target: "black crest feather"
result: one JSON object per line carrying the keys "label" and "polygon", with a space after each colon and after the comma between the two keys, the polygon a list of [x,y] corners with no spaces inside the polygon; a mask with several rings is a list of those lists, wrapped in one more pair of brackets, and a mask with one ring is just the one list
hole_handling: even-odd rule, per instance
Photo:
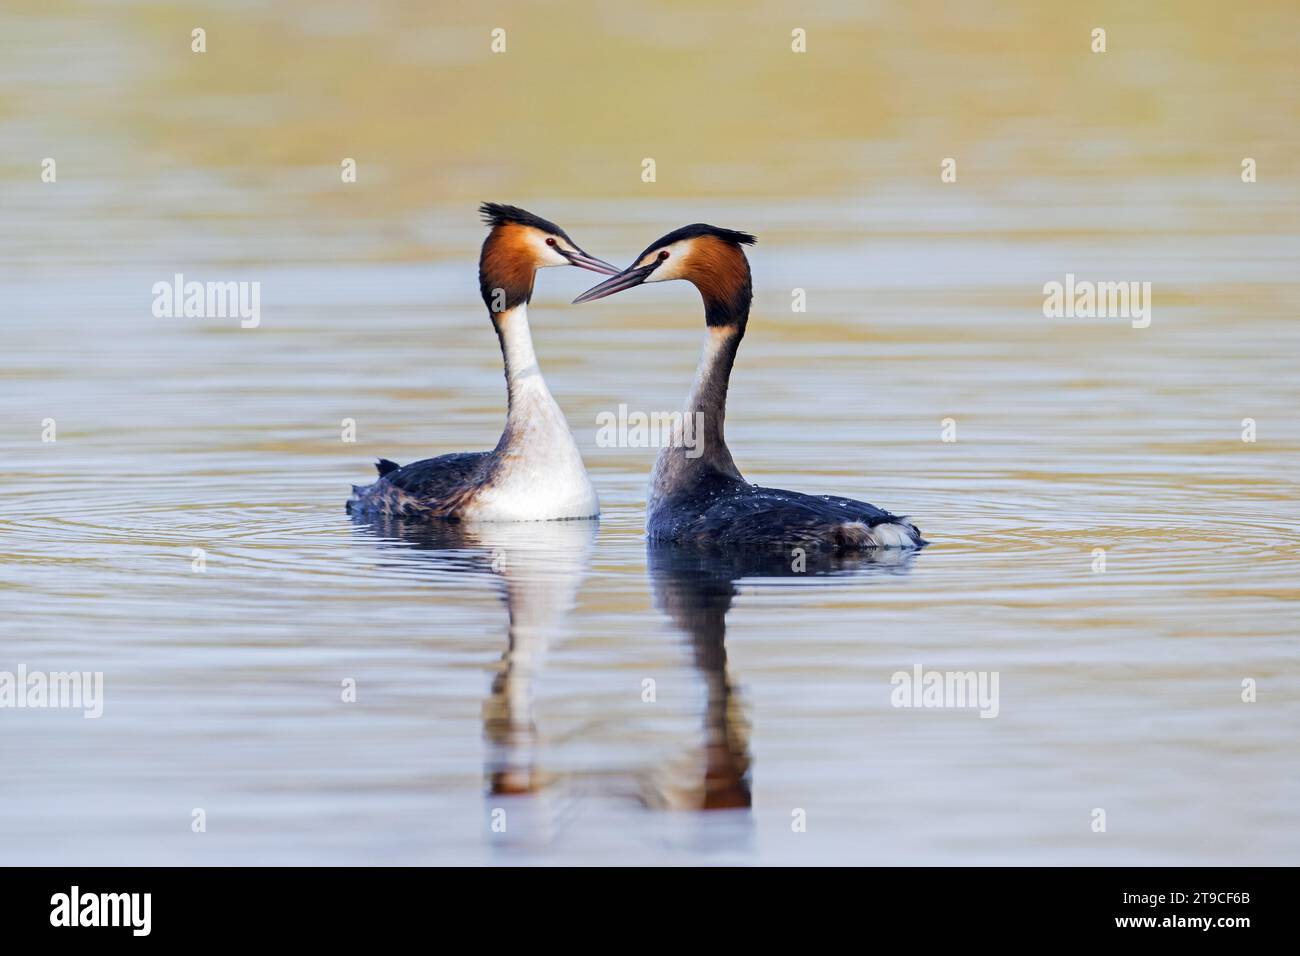
{"label": "black crest feather", "polygon": [[503,204],[484,202],[478,207],[484,224],[495,227],[510,224],[515,224],[533,227],[552,234],[568,238],[564,230],[554,223],[541,217],[515,206]]}
{"label": "black crest feather", "polygon": [[737,245],[753,245],[757,240],[755,236],[746,232],[718,227],[703,223],[693,223],[679,228],[667,234],[648,246],[637,258],[639,259],[656,248],[669,245],[675,242],[707,235]]}

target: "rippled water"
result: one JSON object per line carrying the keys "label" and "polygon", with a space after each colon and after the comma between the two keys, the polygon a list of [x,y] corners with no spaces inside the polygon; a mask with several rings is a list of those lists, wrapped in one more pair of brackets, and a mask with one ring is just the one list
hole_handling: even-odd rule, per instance
{"label": "rippled water", "polygon": [[[505,408],[497,345],[476,296],[474,202],[448,199],[334,215],[290,175],[197,168],[175,154],[155,168],[162,135],[114,140],[11,111],[12,168],[54,149],[42,135],[53,127],[96,157],[92,174],[64,161],[56,188],[6,170],[0,276],[6,342],[0,353],[0,669],[103,671],[105,712],[0,709],[0,861],[100,863],[779,862],[950,863],[1298,863],[1297,640],[1300,559],[1296,188],[1281,182],[1239,183],[1232,152],[1225,175],[1109,168],[1091,176],[1033,174],[952,193],[906,180],[850,194],[609,197],[539,192],[508,176],[481,197],[517,201],[559,220],[593,254],[624,263],[660,232],[700,217],[755,231],[756,308],[732,384],[727,437],[745,476],[768,485],[859,497],[913,517],[933,544],[918,556],[791,570],[648,550],[641,531],[651,449],[597,447],[596,415],[616,409],[673,410],[687,391],[703,330],[697,296],[675,283],[579,307],[566,304],[596,278],[572,269],[543,272],[531,316],[543,369],[575,432],[604,505],[601,521],[441,531],[352,523],[342,501],[380,455],[401,461],[494,444]],[[151,285],[178,272],[196,280],[260,280],[263,322],[153,318]],[[1043,318],[1042,284],[1065,276],[1153,282],[1153,321]],[[891,707],[891,675],[914,668],[998,672],[999,714]],[[9,78],[39,86],[37,66],[17,58]],[[791,312],[793,288],[807,290],[807,312]],[[114,167],[117,149],[145,165]]]}

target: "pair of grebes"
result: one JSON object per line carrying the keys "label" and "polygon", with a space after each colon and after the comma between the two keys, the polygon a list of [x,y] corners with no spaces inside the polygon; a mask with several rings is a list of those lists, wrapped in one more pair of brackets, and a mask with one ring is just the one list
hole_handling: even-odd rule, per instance
{"label": "pair of grebes", "polygon": [[688,441],[679,431],[659,452],[651,477],[645,518],[650,543],[772,551],[799,548],[837,555],[881,549],[916,549],[925,543],[912,521],[861,501],[837,496],[805,494],[753,485],[741,476],[723,437],[728,380],[748,321],[752,297],[751,272],[744,248],[756,241],[751,234],[704,224],[687,225],[661,237],[622,270],[584,252],[558,225],[511,205],[484,204],[480,210],[490,230],[479,259],[480,289],[502,348],[508,392],[508,414],[503,434],[493,451],[448,454],[402,466],[383,458],[377,464],[379,479],[367,486],[355,486],[347,505],[350,514],[438,523],[521,522],[592,518],[599,516],[599,501],[564,415],[544,382],[534,350],[526,311],[539,268],[575,265],[610,277],[573,300],[581,304],[647,283],[681,279],[694,284],[703,300],[708,336],[684,412],[704,427]]}

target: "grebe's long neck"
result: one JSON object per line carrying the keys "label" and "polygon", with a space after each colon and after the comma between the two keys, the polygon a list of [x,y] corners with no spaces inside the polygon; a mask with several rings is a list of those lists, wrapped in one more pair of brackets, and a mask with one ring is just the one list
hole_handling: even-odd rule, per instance
{"label": "grebe's long neck", "polygon": [[[686,402],[685,411],[695,417],[699,429],[697,449],[703,452],[697,459],[725,472],[740,477],[725,441],[724,429],[728,387],[738,348],[744,331],[738,326],[709,326],[696,375]],[[678,449],[684,454],[691,450],[679,444]]]}
{"label": "grebe's long neck", "polygon": [[544,380],[534,348],[528,320],[526,303],[521,303],[494,316],[503,356],[507,387],[508,409],[506,425],[497,448],[499,454],[527,455],[538,462],[558,456],[577,459],[579,469],[581,464],[573,437],[563,413]]}
{"label": "grebe's long neck", "polygon": [[520,422],[523,416],[534,414],[539,404],[555,404],[541,372],[534,348],[527,313],[527,303],[522,303],[493,317],[503,356],[508,397],[508,421]]}
{"label": "grebe's long neck", "polygon": [[741,477],[725,441],[724,427],[728,386],[737,351],[744,332],[744,323],[709,326],[697,371],[683,411],[683,420],[675,425],[671,443],[660,451],[652,474],[649,495],[651,511],[656,503],[680,488],[687,487],[703,471],[715,471],[731,477]]}
{"label": "grebe's long neck", "polygon": [[480,496],[480,511],[494,520],[547,520],[555,518],[593,517],[599,513],[599,502],[564,414],[551,394],[542,375],[533,346],[525,302],[494,316],[503,356],[508,397],[507,422],[494,453],[496,461],[490,486]]}

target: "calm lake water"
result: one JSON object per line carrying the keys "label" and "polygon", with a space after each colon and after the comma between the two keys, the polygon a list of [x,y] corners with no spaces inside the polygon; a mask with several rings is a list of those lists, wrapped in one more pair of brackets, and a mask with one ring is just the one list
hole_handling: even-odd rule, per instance
{"label": "calm lake water", "polygon": [[[338,157],[364,151],[286,115],[245,165],[196,150],[239,117],[274,116],[275,96],[202,91],[238,76],[196,77],[147,57],[176,16],[129,31],[73,4],[53,27],[13,15],[0,80],[32,101],[0,101],[5,150],[0,188],[0,671],[103,671],[103,711],[0,709],[0,862],[103,864],[754,863],[1299,863],[1300,393],[1300,235],[1294,179],[1241,183],[1235,140],[1157,172],[1144,149],[1181,131],[1184,105],[1132,126],[1091,173],[1029,161],[942,186],[928,151],[923,174],[907,171],[916,129],[810,129],[807,150],[728,180],[712,140],[691,184],[639,193],[637,143],[624,196],[504,166],[473,170],[462,144],[432,196],[416,172],[427,131],[401,160],[363,162],[358,201],[337,198]],[[495,444],[505,414],[499,350],[476,293],[477,199],[513,201],[559,221],[591,253],[624,264],[660,233],[697,218],[754,231],[755,310],[732,383],[727,438],[745,476],[766,485],[858,497],[914,518],[933,545],[917,555],[804,572],[648,550],[641,528],[652,449],[598,447],[596,416],[619,408],[670,412],[685,396],[704,331],[697,294],[679,282],[570,307],[596,276],[570,269],[542,272],[530,313],[543,370],[574,430],[603,503],[601,521],[440,531],[352,523],[342,508],[350,483],[368,481],[377,455],[404,461]],[[188,279],[261,282],[261,320],[154,318],[151,286],[180,272]],[[1152,282],[1152,320],[1044,318],[1043,283],[1066,278]],[[998,714],[891,706],[892,675],[914,669],[997,673]],[[398,57],[391,69],[452,69],[436,45]],[[81,65],[55,77],[29,47],[41,43]],[[342,112],[356,121],[388,87],[374,79]],[[283,143],[294,129],[322,154],[315,170]],[[1013,64],[1004,82],[1030,88],[1033,64]],[[57,183],[40,183],[40,159],[59,156]],[[162,74],[171,84],[143,102],[130,97]],[[807,312],[792,312],[792,289],[806,290]],[[573,124],[579,104],[553,107]]]}

